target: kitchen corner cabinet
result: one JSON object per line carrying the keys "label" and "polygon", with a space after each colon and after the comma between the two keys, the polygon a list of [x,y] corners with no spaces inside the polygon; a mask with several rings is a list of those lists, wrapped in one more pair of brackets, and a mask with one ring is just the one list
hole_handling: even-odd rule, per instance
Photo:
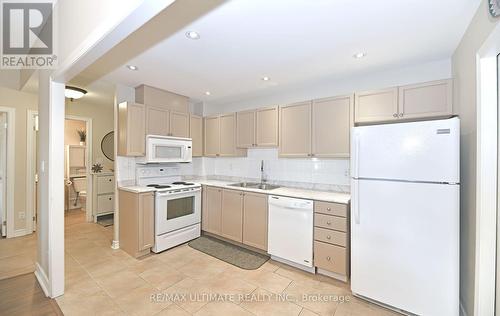
{"label": "kitchen corner cabinet", "polygon": [[237,147],[241,148],[264,147],[278,147],[278,133],[279,135],[278,126],[279,121],[278,118],[278,109],[276,106],[271,108],[264,108],[255,110],[239,112],[236,114],[237,122]]}
{"label": "kitchen corner cabinet", "polygon": [[119,190],[119,221],[120,233],[119,231],[120,248],[134,257],[139,257],[148,254],[154,243],[154,192],[137,193],[121,190]]}
{"label": "kitchen corner cabinet", "polygon": [[199,157],[203,156],[203,119],[201,116],[191,115],[189,117],[189,136],[192,140],[192,157]]}
{"label": "kitchen corner cabinet", "polygon": [[146,109],[143,104],[128,102],[123,102],[118,105],[118,156],[145,156],[145,141],[146,129],[145,125]]}
{"label": "kitchen corner cabinet", "polygon": [[246,150],[237,148],[236,145],[236,113],[231,114],[226,114],[218,116],[206,117],[204,127],[205,130],[204,135],[204,148],[205,156],[214,157],[225,157],[246,156]]}
{"label": "kitchen corner cabinet", "polygon": [[380,90],[356,93],[355,104],[355,123],[366,123],[389,122],[429,118],[448,117],[453,115],[452,98],[452,92],[453,84],[452,79],[434,81]]}
{"label": "kitchen corner cabinet", "polygon": [[224,189],[222,195],[221,236],[237,242],[242,242],[243,228],[243,191],[234,190],[230,190]]}
{"label": "kitchen corner cabinet", "polygon": [[350,129],[353,125],[353,95],[341,96],[321,99],[284,106],[280,107],[280,142],[279,153],[280,157],[289,157],[293,158],[304,157],[341,158],[349,157],[350,149]]}

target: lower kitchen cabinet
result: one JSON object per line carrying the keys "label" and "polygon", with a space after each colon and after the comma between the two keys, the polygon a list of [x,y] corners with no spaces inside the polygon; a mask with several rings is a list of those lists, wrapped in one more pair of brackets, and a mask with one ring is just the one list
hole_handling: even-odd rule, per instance
{"label": "lower kitchen cabinet", "polygon": [[243,226],[243,197],[244,193],[242,191],[234,190],[228,190],[224,189],[222,195],[222,218],[221,236],[237,242],[242,242]]}
{"label": "lower kitchen cabinet", "polygon": [[268,195],[264,194],[245,192],[243,202],[243,243],[250,246],[266,251],[267,251],[268,231]]}
{"label": "lower kitchen cabinet", "polygon": [[213,234],[217,234],[220,235],[222,231],[222,193],[222,189],[215,187],[208,187],[204,187],[203,198],[204,196],[202,215],[202,226],[203,230]]}
{"label": "lower kitchen cabinet", "polygon": [[119,232],[120,248],[134,257],[139,257],[148,254],[154,243],[154,192],[135,193],[123,190],[119,190]]}

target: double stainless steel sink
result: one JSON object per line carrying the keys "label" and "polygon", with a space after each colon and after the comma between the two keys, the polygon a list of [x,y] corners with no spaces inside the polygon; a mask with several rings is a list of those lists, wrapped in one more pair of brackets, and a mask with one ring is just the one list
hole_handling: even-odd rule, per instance
{"label": "double stainless steel sink", "polygon": [[239,183],[229,184],[229,186],[239,187],[244,188],[249,188],[265,190],[271,190],[279,188],[280,186],[268,184],[267,183],[247,182],[241,182]]}

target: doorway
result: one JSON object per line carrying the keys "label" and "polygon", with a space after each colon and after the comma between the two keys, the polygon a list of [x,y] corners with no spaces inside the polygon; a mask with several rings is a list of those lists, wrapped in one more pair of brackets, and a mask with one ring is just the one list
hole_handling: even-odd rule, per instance
{"label": "doorway", "polygon": [[15,110],[12,108],[4,107],[0,107],[0,225],[0,236],[9,238],[16,236],[15,226],[14,205],[14,178],[15,158],[14,154],[15,134]]}

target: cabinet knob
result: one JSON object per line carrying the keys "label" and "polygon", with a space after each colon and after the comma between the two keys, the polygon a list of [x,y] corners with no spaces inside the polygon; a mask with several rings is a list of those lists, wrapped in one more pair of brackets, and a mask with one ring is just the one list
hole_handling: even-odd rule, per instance
{"label": "cabinet knob", "polygon": [[331,257],[329,256],[326,257],[327,261],[331,261]]}
{"label": "cabinet knob", "polygon": [[327,225],[331,225],[331,221],[327,221]]}
{"label": "cabinet knob", "polygon": [[399,116],[402,117],[403,117],[403,113],[400,113]]}
{"label": "cabinet knob", "polygon": [[327,211],[331,211],[331,208],[329,207],[328,206]]}
{"label": "cabinet knob", "polygon": [[329,235],[326,237],[329,241],[331,238],[331,236]]}
{"label": "cabinet knob", "polygon": [[399,114],[395,113],[394,112],[393,117],[397,118],[399,116],[397,115]]}
{"label": "cabinet knob", "polygon": [[108,181],[111,182],[113,180],[109,179]]}
{"label": "cabinet knob", "polygon": [[107,199],[112,200],[111,196],[110,198]]}

